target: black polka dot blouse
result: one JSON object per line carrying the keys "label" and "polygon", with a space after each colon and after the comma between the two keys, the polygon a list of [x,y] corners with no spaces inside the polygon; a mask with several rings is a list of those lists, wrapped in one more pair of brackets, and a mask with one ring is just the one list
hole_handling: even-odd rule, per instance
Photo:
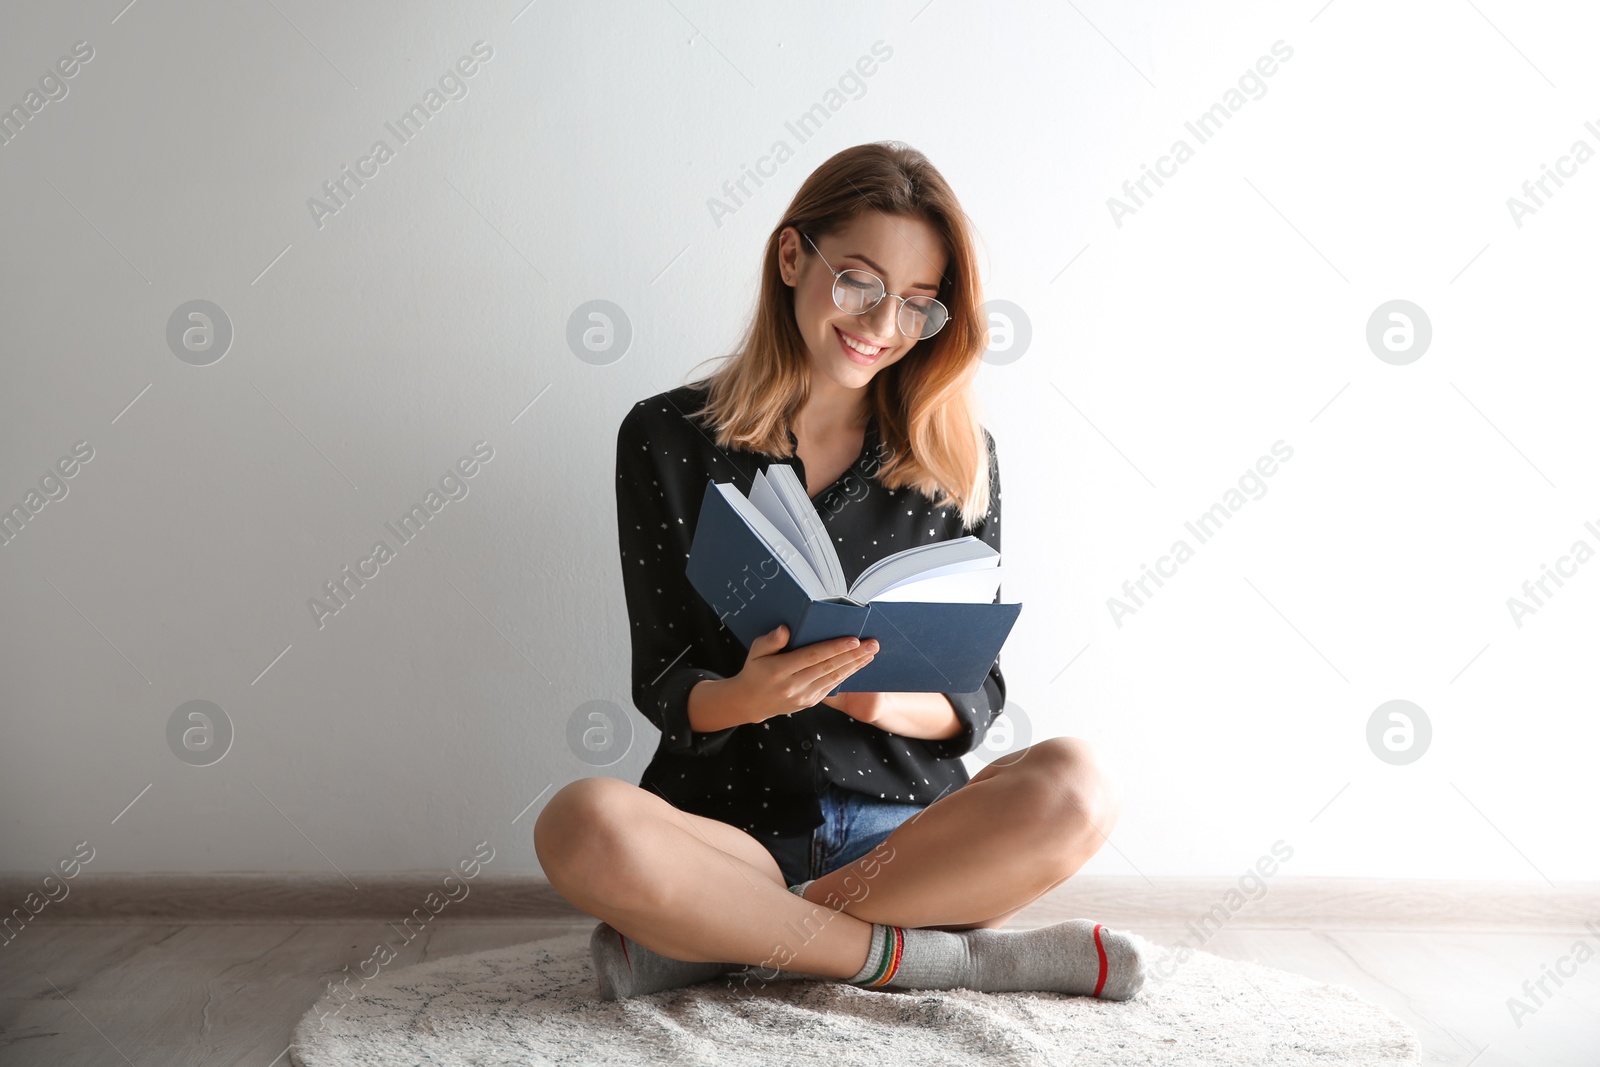
{"label": "black polka dot blouse", "polygon": [[[947,695],[963,727],[959,735],[941,740],[905,737],[857,720],[826,704],[709,733],[691,730],[687,713],[688,691],[701,680],[732,677],[741,671],[748,651],[689,583],[685,570],[708,477],[748,493],[755,474],[773,462],[789,463],[806,484],[802,460],[715,446],[709,432],[685,416],[701,407],[707,392],[687,384],[641,401],[623,418],[617,435],[616,494],[620,553],[631,636],[632,700],[661,735],[640,784],[685,811],[737,825],[758,838],[797,835],[822,824],[817,795],[827,782],[884,801],[925,806],[970,780],[960,756],[977,748],[1004,703],[1005,685],[998,658],[978,692]],[[901,549],[971,534],[1000,551],[1000,483],[995,439],[985,430],[990,456],[991,506],[983,522],[966,531],[954,506],[937,507],[916,489],[888,490],[873,477],[883,458],[876,415],[872,416],[857,462],[813,501],[832,538],[848,583],[875,561]]]}

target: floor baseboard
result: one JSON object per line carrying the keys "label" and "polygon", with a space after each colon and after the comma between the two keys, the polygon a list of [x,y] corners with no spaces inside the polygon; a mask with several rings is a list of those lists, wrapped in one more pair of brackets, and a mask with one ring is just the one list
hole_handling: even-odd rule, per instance
{"label": "floor baseboard", "polygon": [[[569,922],[585,919],[540,876],[482,872],[473,879],[441,872],[352,873],[350,878],[324,873],[88,873],[46,886],[39,875],[0,874],[0,925],[14,930],[22,922],[134,922],[191,923],[392,921],[446,919],[453,921],[547,920]],[[1238,878],[1145,878],[1137,876],[1079,875],[1031,905],[1019,918],[1030,925],[1083,916],[1114,924],[1228,924],[1237,928],[1280,929],[1310,925],[1362,928],[1583,930],[1590,923],[1600,935],[1600,883],[1558,883],[1279,876],[1241,885]]]}

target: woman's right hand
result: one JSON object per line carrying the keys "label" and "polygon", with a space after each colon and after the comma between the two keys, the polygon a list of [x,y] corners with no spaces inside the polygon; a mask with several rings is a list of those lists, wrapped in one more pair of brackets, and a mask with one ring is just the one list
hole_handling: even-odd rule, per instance
{"label": "woman's right hand", "polygon": [[781,624],[771,632],[758,636],[749,647],[744,668],[732,679],[741,689],[741,699],[755,722],[815,706],[837,685],[871,661],[880,645],[874,638],[863,642],[852,636],[824,640],[785,652],[780,651],[789,639],[788,626]]}

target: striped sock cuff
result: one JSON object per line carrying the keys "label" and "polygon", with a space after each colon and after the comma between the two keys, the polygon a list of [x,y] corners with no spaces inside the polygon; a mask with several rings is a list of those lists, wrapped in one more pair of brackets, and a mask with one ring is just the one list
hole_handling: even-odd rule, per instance
{"label": "striped sock cuff", "polygon": [[871,987],[884,986],[897,975],[904,952],[904,930],[897,926],[874,923],[868,955],[860,971],[846,981],[851,983]]}

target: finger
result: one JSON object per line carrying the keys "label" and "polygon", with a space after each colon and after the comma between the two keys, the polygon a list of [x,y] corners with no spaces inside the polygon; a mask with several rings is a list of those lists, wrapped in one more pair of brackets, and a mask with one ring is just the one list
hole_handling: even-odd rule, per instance
{"label": "finger", "polygon": [[753,655],[766,655],[781,649],[788,639],[789,632],[786,624],[779,624],[775,629],[759,636],[753,641],[749,651]]}
{"label": "finger", "polygon": [[796,672],[806,668],[818,667],[841,656],[853,653],[866,643],[853,636],[847,636],[815,642],[792,650],[784,655],[793,656],[791,669]]}
{"label": "finger", "polygon": [[814,693],[813,703],[820,702],[828,695],[832,689],[873,659],[875,654],[867,654],[841,666],[818,679],[818,686]]}
{"label": "finger", "polygon": [[863,640],[847,635],[840,638],[817,642],[794,649],[773,660],[773,666],[780,669],[791,682],[802,686],[814,684],[822,677],[863,654],[871,654],[879,650],[879,642],[874,637]]}
{"label": "finger", "polygon": [[796,674],[803,684],[818,684],[825,680],[829,680],[829,687],[858,670],[873,659],[876,654],[876,649],[864,652],[853,650],[840,656]]}

